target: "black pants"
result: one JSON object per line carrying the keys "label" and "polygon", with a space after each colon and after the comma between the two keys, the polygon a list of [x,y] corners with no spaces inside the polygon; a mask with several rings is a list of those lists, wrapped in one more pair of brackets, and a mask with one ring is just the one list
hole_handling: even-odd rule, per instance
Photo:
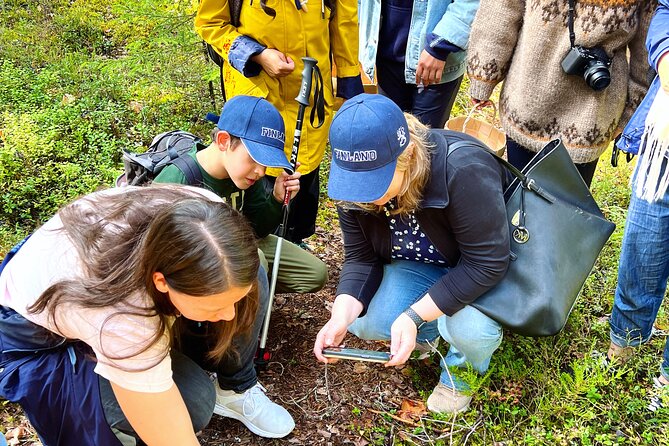
{"label": "black pants", "polygon": [[[286,230],[285,239],[298,244],[304,239],[309,237],[315,233],[315,224],[318,211],[320,188],[319,176],[320,166],[313,171],[300,177],[300,188],[299,192],[290,202],[289,209],[288,224]],[[266,186],[270,191],[273,188],[276,177],[266,176]]]}
{"label": "black pants", "polygon": [[399,106],[403,111],[413,114],[423,123],[433,128],[439,129],[444,128],[445,122],[448,120],[462,80],[462,76],[452,81],[446,83],[429,85],[421,90],[414,84],[407,84],[405,78],[405,63],[390,62],[378,60],[377,68],[379,93],[389,98]]}
{"label": "black pants", "polygon": [[[529,163],[536,153],[529,150],[519,144],[513,140],[507,137],[507,156],[510,163],[521,170]],[[576,164],[575,165],[581,176],[589,189],[596,169],[598,160],[595,160],[588,163]]]}

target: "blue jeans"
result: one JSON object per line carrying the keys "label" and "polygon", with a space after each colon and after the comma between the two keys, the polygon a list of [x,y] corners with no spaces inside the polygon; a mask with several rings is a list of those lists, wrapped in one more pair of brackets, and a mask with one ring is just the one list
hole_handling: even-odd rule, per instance
{"label": "blue jeans", "polygon": [[[652,327],[664,297],[669,276],[669,191],[666,191],[662,199],[651,204],[635,196],[636,174],[632,183],[632,192],[623,239],[619,265],[618,280],[610,322],[610,340],[620,346],[637,346],[647,341],[651,337]],[[669,379],[669,338],[664,350],[661,372],[665,378]]]}
{"label": "blue jeans", "polygon": [[[502,330],[499,324],[471,306],[466,306],[452,316],[443,315],[435,321],[425,324],[417,334],[417,343],[433,342],[439,335],[450,344],[449,352],[441,363],[442,370],[440,382],[446,386],[460,390],[466,390],[468,385],[448,371],[448,367],[472,368],[480,373],[484,373],[488,368],[492,354],[500,345],[502,338]],[[390,340],[390,329],[397,317],[408,307],[422,298],[432,285],[448,272],[450,268],[417,262],[396,260],[384,267],[383,280],[363,317],[357,319],[348,329],[351,333],[363,339],[374,340]]]}

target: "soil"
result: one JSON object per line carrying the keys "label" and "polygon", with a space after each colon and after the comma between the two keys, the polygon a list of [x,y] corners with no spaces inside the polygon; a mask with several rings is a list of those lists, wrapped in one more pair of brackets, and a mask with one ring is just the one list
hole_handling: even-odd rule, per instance
{"label": "soil", "polygon": [[[252,434],[241,422],[215,415],[207,428],[198,434],[201,444],[209,446],[228,445],[345,445],[392,444],[396,438],[422,443],[412,431],[421,424],[421,416],[425,414],[424,403],[415,386],[429,385],[419,390],[429,391],[438,378],[438,368],[435,360],[413,363],[411,367],[385,369],[381,364],[352,361],[343,361],[327,366],[316,361],[312,352],[315,335],[328,319],[343,258],[339,231],[333,234],[320,229],[308,242],[316,254],[329,265],[330,277],[326,287],[318,293],[300,295],[288,294],[276,296],[267,344],[272,353],[272,358],[266,369],[260,373],[259,379],[271,399],[287,408],[295,420],[296,427],[290,435],[282,439],[265,439]],[[0,400],[0,425],[7,436],[10,444],[36,446],[40,443],[18,405]],[[379,350],[385,349],[383,343],[363,341],[350,336],[346,340],[346,346]]]}

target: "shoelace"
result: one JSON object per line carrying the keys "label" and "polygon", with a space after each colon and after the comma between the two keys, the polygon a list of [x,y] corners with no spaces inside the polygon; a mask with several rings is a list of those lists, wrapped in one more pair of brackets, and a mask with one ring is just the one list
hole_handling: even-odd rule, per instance
{"label": "shoelace", "polygon": [[255,383],[257,384],[245,393],[243,404],[243,415],[248,418],[253,418],[261,406],[257,404],[256,396],[260,396],[262,400],[267,390],[259,383]]}
{"label": "shoelace", "polygon": [[657,377],[653,377],[653,382],[655,391],[655,395],[651,399],[648,408],[650,411],[654,412],[664,407],[662,399],[664,393],[668,393],[669,388],[669,384],[663,384]]}

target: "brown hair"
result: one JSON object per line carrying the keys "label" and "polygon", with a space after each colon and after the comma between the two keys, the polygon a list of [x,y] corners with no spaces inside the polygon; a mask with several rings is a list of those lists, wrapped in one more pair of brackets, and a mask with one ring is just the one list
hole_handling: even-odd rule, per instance
{"label": "brown hair", "polygon": [[[434,145],[428,138],[430,129],[411,114],[405,113],[409,131],[410,143],[397,159],[396,171],[405,172],[400,190],[396,198],[396,208],[390,213],[395,214],[406,215],[419,209],[423,194],[423,190],[429,179],[430,173],[431,155]],[[357,206],[369,212],[384,212],[384,207],[370,203],[358,203]],[[385,125],[379,121],[378,125]]]}
{"label": "brown hair", "polygon": [[150,304],[146,307],[133,305],[109,317],[103,325],[117,315],[129,314],[158,319],[156,335],[135,353],[111,359],[124,359],[143,352],[159,341],[164,334],[170,332],[169,317],[178,314],[168,295],[157,290],[153,281],[153,272],[161,272],[172,289],[193,296],[207,296],[225,291],[230,288],[253,285],[250,293],[235,304],[236,316],[232,321],[217,324],[219,332],[218,342],[209,355],[219,360],[228,348],[235,333],[251,329],[257,307],[257,276],[259,265],[256,242],[252,230],[243,216],[222,202],[211,201],[184,186],[152,185],[106,196],[88,196],[74,202],[59,211],[64,231],[75,246],[80,259],[85,260],[84,276],[58,282],[49,287],[28,310],[33,313],[45,311],[56,325],[55,310],[58,305],[71,304],[86,308],[110,307],[127,301],[138,292],[148,295]]}
{"label": "brown hair", "polygon": [[[211,130],[210,135],[212,143],[216,142],[218,133],[225,130],[220,129],[217,127],[215,127]],[[228,133],[230,137],[230,147],[234,147],[236,145],[241,142],[241,139],[236,136],[233,135]]]}

